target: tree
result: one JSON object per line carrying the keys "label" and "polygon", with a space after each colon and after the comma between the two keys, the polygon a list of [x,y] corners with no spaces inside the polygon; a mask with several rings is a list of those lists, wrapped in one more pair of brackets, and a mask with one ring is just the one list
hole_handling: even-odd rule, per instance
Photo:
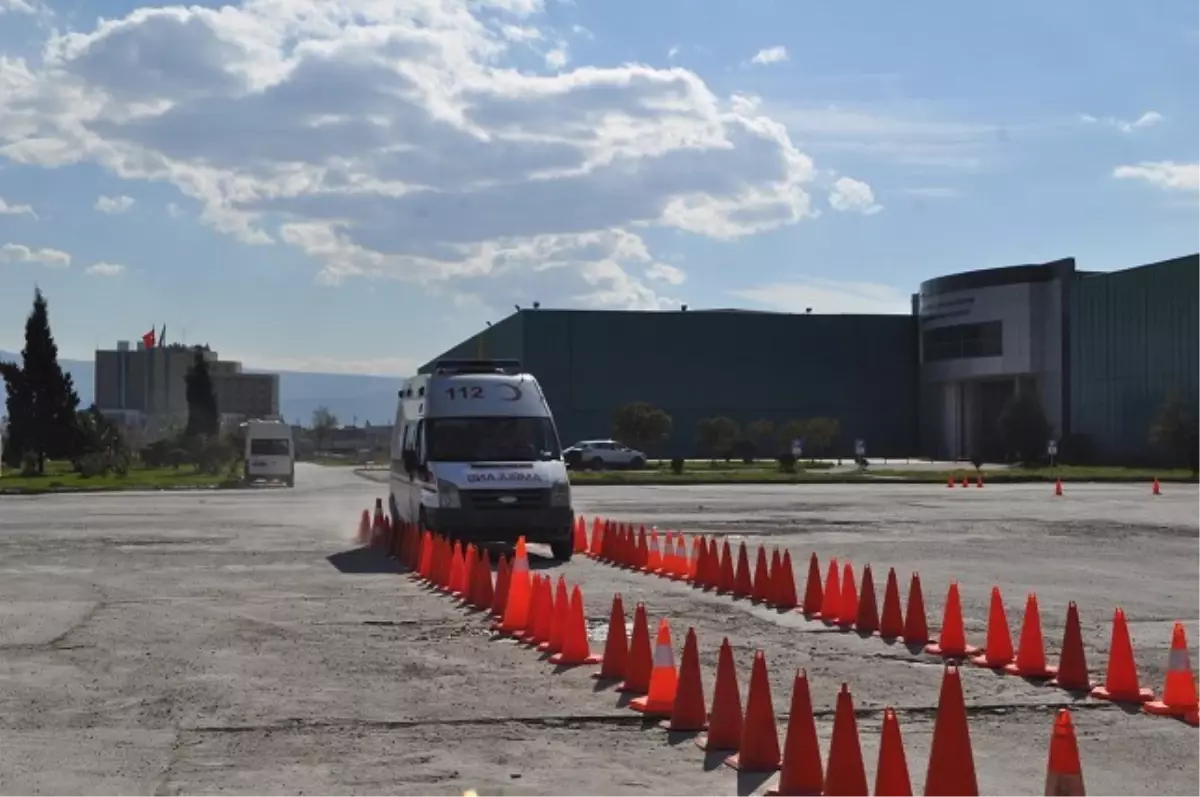
{"label": "tree", "polygon": [[631,402],[618,407],[614,412],[612,419],[612,433],[614,438],[648,453],[669,438],[672,430],[672,418],[662,410],[645,402]]}
{"label": "tree", "polygon": [[696,429],[696,442],[701,453],[706,455],[713,460],[730,456],[732,450],[740,435],[740,428],[736,421],[727,417],[715,417],[705,419],[699,422]]}
{"label": "tree", "polygon": [[837,438],[840,430],[840,423],[836,418],[816,417],[807,420],[805,424],[806,436],[806,452],[815,457],[823,454],[827,454]]}
{"label": "tree", "polygon": [[1171,466],[1178,467],[1188,467],[1195,471],[1197,455],[1197,420],[1193,411],[1195,406],[1187,404],[1177,391],[1172,391],[1164,399],[1149,430],[1149,438],[1151,443],[1162,451]]}
{"label": "tree", "polygon": [[316,446],[318,450],[322,450],[332,431],[338,427],[339,421],[336,415],[331,412],[327,406],[321,405],[313,410],[311,422],[313,432],[316,439]]}
{"label": "tree", "polygon": [[1033,463],[1040,459],[1051,434],[1052,429],[1044,413],[1040,400],[1034,390],[1026,388],[1019,390],[1010,397],[1003,408],[997,421],[997,426],[1000,437],[1010,457],[1020,463]]}
{"label": "tree", "polygon": [[797,439],[803,441],[807,450],[808,422],[804,420],[790,420],[783,424],[778,430],[778,446],[780,454],[790,454],[792,450],[792,442]]}
{"label": "tree", "polygon": [[747,425],[745,437],[754,445],[755,450],[758,455],[770,455],[776,447],[774,436],[775,426],[773,422],[767,419],[758,419]]}
{"label": "tree", "polygon": [[79,400],[70,376],[64,373],[58,362],[58,351],[49,324],[47,303],[40,290],[36,290],[32,309],[26,321],[22,364],[4,363],[2,371],[6,384],[11,451],[5,454],[10,462],[31,459],[38,474],[43,474],[47,458],[75,457],[80,441],[76,416]]}
{"label": "tree", "polygon": [[198,347],[195,351],[193,363],[185,378],[188,409],[187,424],[183,435],[190,440],[199,437],[214,437],[219,434],[220,420],[215,391],[207,361]]}

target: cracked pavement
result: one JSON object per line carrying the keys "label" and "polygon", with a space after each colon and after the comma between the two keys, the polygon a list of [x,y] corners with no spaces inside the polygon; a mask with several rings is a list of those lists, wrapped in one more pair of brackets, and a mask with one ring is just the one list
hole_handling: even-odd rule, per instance
{"label": "cracked pavement", "polygon": [[[771,783],[737,774],[640,720],[610,689],[598,689],[586,668],[557,675],[530,650],[490,638],[484,622],[397,573],[394,564],[353,544],[356,516],[387,488],[341,469],[300,466],[295,490],[47,496],[0,500],[0,793],[263,793],[526,794],[749,793]],[[1027,590],[1037,590],[1049,658],[1055,661],[1067,600],[1079,603],[1089,667],[1102,680],[1113,606],[1127,611],[1143,684],[1161,691],[1172,620],[1185,620],[1196,661],[1198,589],[1196,487],[1170,484],[1156,500],[1144,485],[1070,486],[1059,500],[1043,485],[954,489],[907,485],[578,488],[579,511],[790,548],[801,589],[809,552],[873,565],[880,600],[888,566],[895,566],[905,595],[910,571],[921,572],[929,624],[936,634],[948,581],[959,579],[969,641],[983,645],[990,587],[1000,585],[1016,643]],[[631,573],[578,558],[566,566],[533,565],[582,585],[594,647],[601,649],[613,591],[621,591],[630,619],[635,601],[645,601],[651,623],[670,618],[677,658],[688,626],[696,629],[708,699],[722,636],[733,644],[744,695],[754,649],[766,651],[782,742],[792,676],[798,666],[808,671],[823,753],[827,751],[835,693],[843,681],[853,693],[869,780],[873,777],[882,708],[898,708],[914,789],[923,786],[942,665],[932,657],[669,581]],[[1092,793],[1193,794],[1200,792],[1196,729],[969,666],[962,670],[980,787],[990,794],[1041,794],[1054,706],[1072,705],[1087,786]]]}

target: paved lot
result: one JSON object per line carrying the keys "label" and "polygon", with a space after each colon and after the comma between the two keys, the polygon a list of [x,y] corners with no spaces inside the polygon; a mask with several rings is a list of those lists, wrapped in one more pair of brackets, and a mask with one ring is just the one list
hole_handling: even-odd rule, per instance
{"label": "paved lot", "polygon": [[[557,675],[526,650],[488,637],[482,624],[397,574],[385,559],[356,551],[352,538],[356,514],[384,489],[339,468],[301,467],[295,491],[0,498],[0,793],[458,793],[473,787],[481,794],[738,793],[764,785],[708,763],[694,745],[669,743],[579,670]],[[1172,619],[1186,620],[1197,661],[1197,490],[1174,485],[1153,500],[1147,487],[1069,487],[1058,500],[1044,486],[962,488],[852,485],[791,487],[597,488],[577,490],[580,511],[787,546],[800,565],[810,551],[873,565],[881,582],[888,566],[922,575],[931,627],[938,627],[947,582],[961,581],[969,636],[981,645],[991,584],[1003,589],[1016,635],[1026,590],[1037,590],[1050,653],[1055,654],[1067,600],[1079,602],[1090,668],[1102,678],[1112,606],[1122,604],[1130,618],[1142,680],[1160,690]],[[793,668],[807,667],[818,711],[828,711],[843,680],[854,692],[869,777],[873,775],[879,707],[898,706],[915,788],[923,782],[941,668],[933,660],[788,616],[578,559],[560,570],[584,587],[590,623],[600,636],[614,590],[672,621],[678,650],[688,624],[697,628],[708,692],[722,635],[735,646],[744,690],[754,648],[766,650],[777,711],[786,711]],[[1196,729],[1084,700],[1075,713],[1087,784],[1091,793],[1194,794],[1200,792]],[[1052,706],[1072,699],[1062,692],[968,668],[964,673],[979,782],[985,793],[1041,794]],[[832,720],[824,715],[817,722],[825,745]]]}

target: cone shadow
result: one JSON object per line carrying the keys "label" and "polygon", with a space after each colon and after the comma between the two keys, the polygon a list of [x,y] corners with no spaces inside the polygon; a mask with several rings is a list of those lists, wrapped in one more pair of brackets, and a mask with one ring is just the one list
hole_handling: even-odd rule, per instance
{"label": "cone shadow", "polygon": [[774,771],[768,772],[748,772],[738,771],[736,788],[739,797],[745,797],[752,794],[776,774]]}
{"label": "cone shadow", "polygon": [[399,574],[408,572],[408,568],[404,567],[400,562],[375,549],[366,546],[326,556],[326,560],[342,574]]}
{"label": "cone shadow", "polygon": [[705,750],[702,767],[705,772],[711,772],[723,767],[726,759],[736,751],[730,750],[714,750]]}
{"label": "cone shadow", "polygon": [[617,678],[604,678],[594,677],[594,681],[593,692],[600,692],[609,690],[621,683],[623,679]]}
{"label": "cone shadow", "polygon": [[687,742],[692,741],[703,733],[702,731],[677,731],[667,730],[667,740],[669,745],[676,746]]}

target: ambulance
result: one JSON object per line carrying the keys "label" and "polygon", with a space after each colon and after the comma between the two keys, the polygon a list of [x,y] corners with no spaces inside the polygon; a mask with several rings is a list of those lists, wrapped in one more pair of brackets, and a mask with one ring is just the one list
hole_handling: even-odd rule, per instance
{"label": "ambulance", "polygon": [[548,544],[555,559],[569,561],[573,550],[574,517],[569,480],[552,414],[539,383],[514,360],[439,360],[430,373],[409,378],[400,389],[392,442],[389,499],[392,518],[465,542],[514,542],[521,535],[529,542]]}

